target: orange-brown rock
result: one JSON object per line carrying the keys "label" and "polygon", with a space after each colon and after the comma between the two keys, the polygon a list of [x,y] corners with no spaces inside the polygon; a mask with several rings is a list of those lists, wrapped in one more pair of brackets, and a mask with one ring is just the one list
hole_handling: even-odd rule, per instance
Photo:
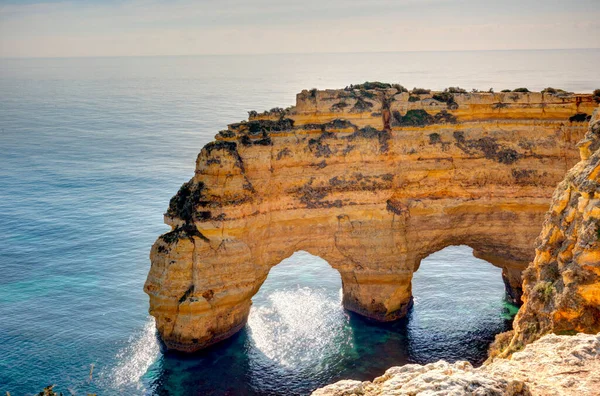
{"label": "orange-brown rock", "polygon": [[597,109],[589,124],[588,132],[579,145],[581,152],[581,161],[571,169],[557,188],[537,242],[535,259],[524,273],[524,303],[515,320],[513,332],[499,336],[492,350],[492,355],[507,356],[547,333],[566,334],[581,332],[594,334],[600,332],[600,115]]}
{"label": "orange-brown rock", "polygon": [[172,199],[164,220],[174,229],[157,240],[151,251],[152,264],[145,287],[150,299],[150,312],[167,347],[187,351],[197,350],[227,337],[239,330],[246,322],[252,299],[273,266],[300,249],[321,257],[340,272],[343,285],[343,305],[348,309],[382,321],[403,317],[412,302],[411,279],[423,258],[449,245],[471,245],[476,256],[502,268],[507,290],[516,301],[520,298],[521,272],[534,257],[532,248],[557,183],[578,160],[577,142],[585,135],[587,120],[595,105],[591,94],[553,95],[538,93],[440,93],[413,95],[394,88],[358,89],[307,91],[298,94],[296,106],[286,110],[276,109],[260,114],[251,112],[249,121],[231,125],[203,148],[197,159],[195,175]]}

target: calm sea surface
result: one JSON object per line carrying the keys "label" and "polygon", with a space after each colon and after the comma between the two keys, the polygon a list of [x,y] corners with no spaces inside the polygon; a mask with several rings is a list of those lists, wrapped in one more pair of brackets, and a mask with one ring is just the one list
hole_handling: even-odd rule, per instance
{"label": "calm sea surface", "polygon": [[426,258],[414,279],[415,305],[408,318],[392,324],[376,324],[346,312],[341,307],[339,274],[321,259],[300,251],[274,268],[255,299],[248,325],[231,339],[192,357],[161,354],[157,343],[152,318],[147,315],[148,297],[141,291],[149,266],[149,248],[157,236],[169,229],[161,221],[171,195],[193,175],[196,153],[225,125],[245,118],[248,110],[290,106],[301,89],[343,87],[351,83],[378,80],[435,89],[451,86],[498,90],[525,86],[534,91],[550,86],[583,93],[600,88],[600,50],[454,52],[187,57],[0,60],[0,394],[29,395],[52,383],[65,394],[196,395],[306,394],[317,387],[342,378],[370,379],[394,364],[463,359],[480,364],[494,335],[508,328],[515,309],[504,302],[500,270],[471,256],[470,247],[449,247]]}

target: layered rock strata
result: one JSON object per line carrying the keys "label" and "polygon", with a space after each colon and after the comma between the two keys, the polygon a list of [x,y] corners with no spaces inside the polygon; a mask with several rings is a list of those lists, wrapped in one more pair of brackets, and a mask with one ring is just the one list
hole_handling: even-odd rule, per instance
{"label": "layered rock strata", "polygon": [[467,362],[463,361],[450,364],[444,361],[423,365],[412,364],[388,369],[385,374],[369,382],[346,380],[321,388],[313,392],[312,396],[332,396],[435,395],[527,396],[600,395],[600,335],[587,335],[581,334],[576,336],[566,336],[548,335],[529,345],[522,351],[514,354],[511,360],[499,359],[488,365],[475,369]]}
{"label": "layered rock strata", "polygon": [[341,274],[345,308],[384,322],[404,316],[412,301],[411,279],[423,258],[449,245],[470,245],[475,255],[501,268],[509,295],[516,301],[520,300],[521,272],[534,257],[533,245],[556,185],[580,158],[575,143],[584,136],[589,118],[595,106],[592,95],[525,93],[460,93],[438,92],[416,95],[394,88],[372,89],[353,89],[300,92],[295,107],[250,114],[249,120],[231,125],[203,148],[197,159],[195,175],[172,199],[164,219],[173,229],[159,238],[151,249],[152,264],[145,287],[159,333],[168,348],[192,352],[232,335],[245,325],[253,296],[265,280],[270,268],[301,249],[324,259]]}
{"label": "layered rock strata", "polygon": [[594,333],[600,332],[600,113],[597,109],[589,124],[588,132],[580,143],[581,161],[571,169],[556,189],[540,235],[537,241],[535,259],[524,273],[524,304],[515,319],[513,332],[499,335],[491,349],[491,355],[505,357],[547,333],[570,334],[579,332]]}

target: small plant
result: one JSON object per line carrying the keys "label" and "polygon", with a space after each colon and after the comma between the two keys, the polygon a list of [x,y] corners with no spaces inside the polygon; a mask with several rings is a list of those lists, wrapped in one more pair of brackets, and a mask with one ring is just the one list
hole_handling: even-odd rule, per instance
{"label": "small plant", "polygon": [[593,97],[596,103],[600,103],[600,89],[595,89],[593,92]]}
{"label": "small plant", "polygon": [[551,87],[548,87],[540,91],[544,94],[559,95],[567,95],[572,94],[572,92],[568,92],[564,90]]}
{"label": "small plant", "polygon": [[497,334],[494,341],[490,346],[488,350],[488,356],[492,358],[498,355],[504,351],[509,346],[512,339],[514,335],[514,331],[511,330],[503,333]]}
{"label": "small plant", "polygon": [[555,333],[558,335],[562,335],[573,336],[579,333],[575,330],[562,330]]}
{"label": "small plant", "polygon": [[409,92],[414,95],[429,94],[431,93],[431,90],[422,88],[417,88],[415,87]]}
{"label": "small plant", "polygon": [[43,390],[37,394],[37,396],[61,396],[63,395],[61,391],[61,393],[56,393],[53,389],[53,387],[56,385],[51,385],[46,387]]}
{"label": "small plant", "polygon": [[275,107],[275,108],[270,109],[268,113],[274,115],[278,115],[282,116],[285,115],[285,111],[283,108],[279,107]]}
{"label": "small plant", "polygon": [[552,283],[550,282],[543,281],[535,285],[534,289],[533,290],[534,294],[541,299],[544,303],[548,302],[554,291],[554,287]]}
{"label": "small plant", "polygon": [[398,89],[397,90],[399,93],[408,92],[408,91],[405,87],[400,84],[394,84],[393,83],[392,88]]}
{"label": "small plant", "polygon": [[417,96],[411,96],[413,95],[409,96],[408,101],[409,102],[416,102],[420,101],[420,98]]}
{"label": "small plant", "polygon": [[429,135],[430,142],[429,143],[433,145],[437,144],[438,143],[442,143],[440,134],[436,133],[433,133]]}
{"label": "small plant", "polygon": [[501,91],[501,92],[506,93],[511,92],[511,90],[509,89],[504,89],[502,90]]}
{"label": "small plant", "polygon": [[454,95],[446,90],[444,92],[440,92],[436,93],[433,94],[432,98],[438,101],[443,102],[449,104],[454,102]]}
{"label": "small plant", "polygon": [[400,126],[425,126],[434,123],[434,118],[428,113],[424,110],[420,109],[414,110],[408,110],[406,114],[401,118]]}
{"label": "small plant", "polygon": [[384,83],[376,81],[372,82],[366,81],[366,82],[362,84],[352,85],[348,86],[350,87],[346,87],[346,90],[359,89],[364,90],[381,89],[385,89],[392,88],[392,85],[388,83]]}
{"label": "small plant", "polygon": [[513,92],[525,93],[529,93],[530,92],[527,88],[521,87],[523,88],[517,88],[512,91]]}
{"label": "small plant", "polygon": [[311,97],[314,98],[316,98],[317,93],[317,89],[316,88],[312,88],[309,92]]}
{"label": "small plant", "polygon": [[464,89],[459,87],[448,87],[448,88],[444,90],[444,92],[455,93],[467,93],[467,90]]}

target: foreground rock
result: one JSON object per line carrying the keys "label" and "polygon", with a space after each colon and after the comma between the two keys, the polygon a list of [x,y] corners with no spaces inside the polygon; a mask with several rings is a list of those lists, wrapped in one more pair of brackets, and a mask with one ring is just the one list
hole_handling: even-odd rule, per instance
{"label": "foreground rock", "polygon": [[580,334],[575,336],[548,335],[525,347],[523,351],[515,353],[511,359],[499,359],[488,365],[475,369],[467,362],[457,362],[452,364],[442,361],[425,365],[407,365],[388,369],[384,375],[370,382],[344,380],[314,391],[312,396],[343,396],[360,395],[364,396],[403,395],[530,395],[550,396],[555,395],[600,395],[600,335],[590,335]]}
{"label": "foreground rock", "polygon": [[547,333],[570,334],[581,332],[594,334],[600,331],[600,113],[596,109],[584,140],[579,143],[581,151],[581,161],[571,169],[555,191],[550,209],[537,242],[535,259],[524,274],[524,304],[515,319],[513,332],[499,336],[491,349],[491,356],[506,357]]}
{"label": "foreground rock", "polygon": [[501,268],[509,295],[518,303],[521,293],[521,271],[534,259],[533,245],[556,185],[580,158],[575,143],[583,137],[595,104],[592,94],[502,93],[463,93],[441,92],[409,94],[400,87],[366,85],[342,90],[304,91],[298,95],[295,108],[250,114],[249,121],[231,125],[203,148],[197,159],[195,174],[171,201],[165,220],[173,229],[158,239],[151,250],[152,264],[145,287],[158,330],[168,349],[195,351],[230,336],[245,325],[252,298],[266,278],[271,268],[300,249],[321,257],[340,272],[343,286],[343,304],[347,309],[384,322],[404,317],[412,301],[411,281],[423,258],[450,245],[470,245],[475,255]]}

